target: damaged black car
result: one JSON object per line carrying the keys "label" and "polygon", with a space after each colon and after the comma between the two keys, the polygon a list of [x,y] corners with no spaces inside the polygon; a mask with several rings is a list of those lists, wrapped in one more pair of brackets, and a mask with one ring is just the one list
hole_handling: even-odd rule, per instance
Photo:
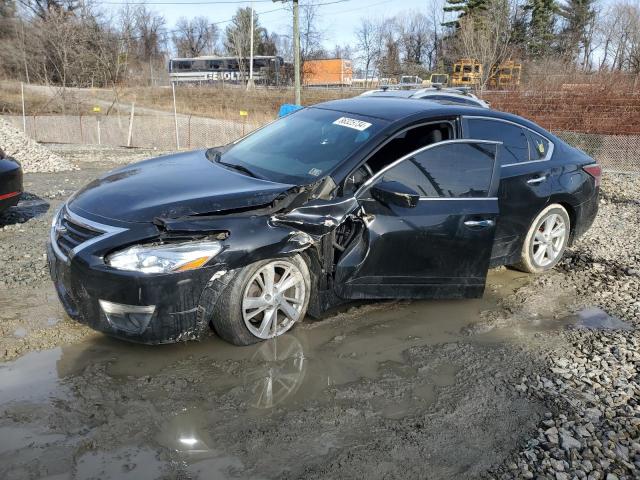
{"label": "damaged black car", "polygon": [[593,159],[533,123],[519,117],[487,109],[392,98],[362,97],[323,103],[286,116],[227,146],[151,159],[107,173],[73,195],[55,216],[48,245],[50,272],[60,299],[71,317],[109,335],[141,343],[165,343],[198,338],[211,326],[222,338],[241,346],[283,334],[307,315],[317,318],[332,306],[357,299],[422,298],[466,298],[482,296],[489,267],[509,264],[528,272],[541,273],[555,266],[569,244],[589,228],[597,212],[600,169]]}

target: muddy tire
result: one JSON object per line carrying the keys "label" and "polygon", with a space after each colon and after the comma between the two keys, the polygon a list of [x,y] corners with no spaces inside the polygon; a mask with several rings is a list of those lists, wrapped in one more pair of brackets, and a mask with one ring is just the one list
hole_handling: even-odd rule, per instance
{"label": "muddy tire", "polygon": [[553,268],[562,258],[568,242],[570,233],[570,218],[565,208],[559,204],[551,204],[538,214],[530,226],[521,250],[521,261],[513,266],[527,273],[543,273]]}
{"label": "muddy tire", "polygon": [[236,345],[248,345],[284,334],[305,317],[311,288],[309,271],[306,262],[298,255],[292,257],[260,261],[244,267],[222,293],[213,308],[212,325],[217,334],[224,339]]}

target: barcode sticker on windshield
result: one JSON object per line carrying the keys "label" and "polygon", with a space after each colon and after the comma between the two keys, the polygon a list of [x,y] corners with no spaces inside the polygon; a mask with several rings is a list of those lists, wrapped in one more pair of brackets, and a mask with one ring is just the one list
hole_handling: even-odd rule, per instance
{"label": "barcode sticker on windshield", "polygon": [[333,122],[335,124],[354,129],[359,131],[363,131],[370,127],[372,124],[367,122],[347,117],[342,117]]}

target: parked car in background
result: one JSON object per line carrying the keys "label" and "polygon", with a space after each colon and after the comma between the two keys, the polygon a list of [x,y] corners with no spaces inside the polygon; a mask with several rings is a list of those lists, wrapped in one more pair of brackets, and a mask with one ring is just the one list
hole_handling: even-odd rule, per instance
{"label": "parked car in background", "polygon": [[0,148],[0,213],[11,206],[15,206],[19,201],[23,188],[23,175],[20,163],[16,160],[7,156]]}
{"label": "parked car in background", "polygon": [[489,104],[471,93],[468,88],[463,87],[459,88],[447,88],[446,87],[430,87],[410,90],[390,89],[386,88],[367,91],[359,96],[372,97],[378,97],[407,98],[428,100],[448,104],[456,104],[474,106],[485,108],[489,108]]}
{"label": "parked car in background", "polygon": [[554,268],[568,245],[589,228],[597,213],[600,169],[593,159],[533,123],[520,117],[488,109],[407,99],[369,96],[328,102],[294,112],[229,145],[146,160],[103,175],[72,196],[54,218],[48,249],[50,272],[59,296],[69,316],[102,332],[139,343],[164,343],[199,338],[210,324],[221,337],[240,346],[281,335],[307,314],[318,317],[331,306],[358,299],[419,298],[466,298],[482,296],[489,266],[511,265],[536,274]]}

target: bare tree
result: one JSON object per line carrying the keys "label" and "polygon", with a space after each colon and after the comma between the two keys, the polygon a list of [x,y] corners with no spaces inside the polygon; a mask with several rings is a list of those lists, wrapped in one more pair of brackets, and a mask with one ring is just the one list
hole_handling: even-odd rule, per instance
{"label": "bare tree", "polygon": [[81,8],[84,3],[80,0],[19,0],[19,3],[29,12],[41,19],[46,20],[51,15],[66,15]]}
{"label": "bare tree", "polygon": [[430,0],[427,7],[428,15],[427,14],[432,26],[432,39],[430,43],[427,47],[426,56],[427,67],[431,70],[437,70],[439,67],[439,61],[441,61],[442,39],[443,36],[442,31],[442,25],[445,21],[444,0]]}
{"label": "bare tree", "polygon": [[604,13],[603,18],[599,25],[599,29],[603,53],[599,66],[600,70],[609,69],[617,71],[628,71],[632,73],[640,73],[640,4],[627,1],[622,1],[614,4]]}
{"label": "bare tree", "polygon": [[177,55],[183,57],[195,57],[206,53],[210,54],[214,52],[214,48],[218,35],[218,30],[215,24],[210,23],[206,17],[199,16],[189,20],[184,17],[178,20],[172,38]]}
{"label": "bare tree", "polygon": [[457,33],[457,49],[460,56],[477,60],[482,66],[482,72],[480,84],[480,89],[483,90],[487,84],[493,67],[498,65],[509,58],[511,54],[511,31],[509,5],[506,0],[489,0],[486,5],[486,10],[467,15],[460,19],[460,27]]}
{"label": "bare tree", "polygon": [[322,42],[324,38],[324,34],[319,27],[319,9],[316,0],[313,0],[300,6],[300,53],[302,61],[313,58],[319,58],[326,55],[322,47]]}
{"label": "bare tree", "polygon": [[395,78],[401,75],[402,71],[401,58],[401,45],[399,33],[395,19],[387,19],[380,23],[380,34],[381,52],[378,61],[377,67],[380,75],[386,78]]}
{"label": "bare tree", "polygon": [[332,54],[334,58],[347,59],[351,60],[354,56],[353,52],[353,48],[348,44],[340,45],[336,44],[333,49]]}
{"label": "bare tree", "polygon": [[135,23],[137,54],[138,58],[144,61],[148,61],[162,56],[165,50],[164,42],[166,21],[164,17],[150,10],[143,4],[138,6],[135,12]]}
{"label": "bare tree", "polygon": [[396,18],[396,23],[403,50],[405,63],[417,65],[421,65],[426,55],[427,50],[432,41],[432,25],[425,15],[417,11],[409,11],[399,14]]}
{"label": "bare tree", "polygon": [[358,57],[364,67],[365,79],[365,88],[368,84],[371,70],[378,63],[381,52],[381,30],[379,22],[369,18],[361,18],[359,24],[355,30],[356,42],[356,46],[358,53]]}

